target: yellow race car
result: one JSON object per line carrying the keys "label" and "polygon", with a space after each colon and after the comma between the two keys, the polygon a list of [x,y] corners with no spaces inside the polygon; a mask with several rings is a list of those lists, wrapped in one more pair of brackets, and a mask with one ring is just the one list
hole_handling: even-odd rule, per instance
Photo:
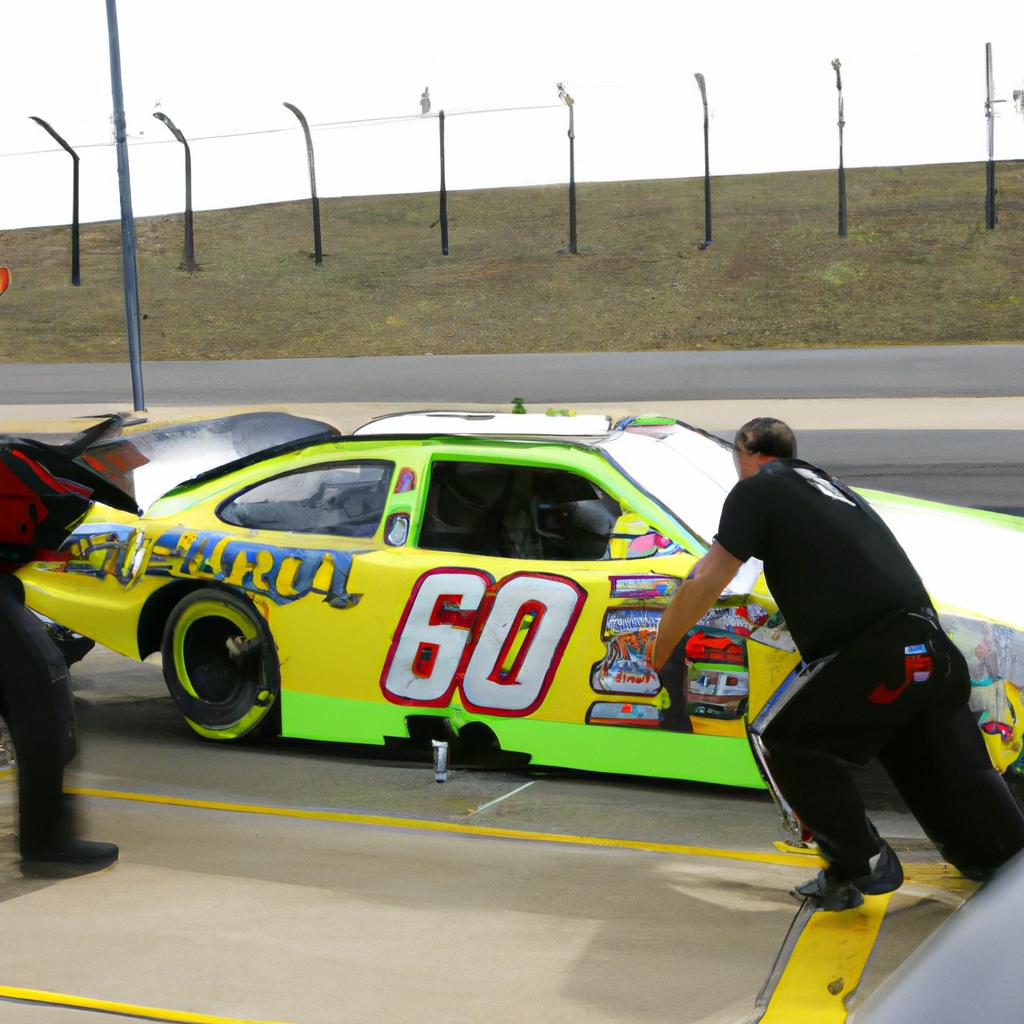
{"label": "yellow race car", "polygon": [[[87,452],[91,464],[134,486],[145,513],[141,518],[97,505],[71,538],[67,562],[36,563],[20,572],[33,610],[134,659],[161,651],[167,687],[192,729],[210,740],[233,740],[259,733],[367,744],[405,737],[418,725],[489,740],[545,765],[763,787],[744,725],[800,661],[755,560],[744,566],[686,643],[687,662],[677,656],[659,678],[648,659],[661,611],[715,533],[723,498],[736,480],[728,444],[686,424],[652,416],[613,424],[605,417],[427,413],[381,418],[348,435],[304,436],[215,466],[160,495],[161,465],[194,466],[173,428],[162,437],[123,438]],[[981,724],[1000,771],[1008,771],[1021,753],[1020,685],[1024,685],[1024,622],[1014,590],[983,574],[988,551],[1024,551],[1024,520],[869,492],[912,556],[987,697]],[[222,461],[208,443],[199,446],[207,465]]]}

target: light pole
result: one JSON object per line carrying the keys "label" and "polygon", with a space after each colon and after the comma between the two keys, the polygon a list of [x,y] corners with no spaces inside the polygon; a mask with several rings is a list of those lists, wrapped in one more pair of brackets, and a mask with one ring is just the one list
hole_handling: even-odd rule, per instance
{"label": "light pole", "polygon": [[843,135],[845,123],[841,76],[841,63],[838,58],[834,58],[831,63],[836,75],[836,86],[838,94],[839,163],[838,172],[838,237],[847,237],[847,207],[846,186],[843,153]]}
{"label": "light pole", "polygon": [[55,131],[49,123],[36,115],[29,118],[38,124],[53,137],[61,147],[71,155],[73,162],[73,190],[71,240],[71,283],[75,286],[80,286],[79,245],[79,157],[72,147]]}
{"label": "light pole", "polygon": [[290,110],[299,121],[304,134],[307,152],[313,214],[314,236],[314,261],[316,266],[322,265],[322,252],[319,203],[316,189],[314,155],[310,131],[306,118],[298,108],[290,103],[284,102],[284,106]]}
{"label": "light pole", "polygon": [[132,207],[130,178],[123,96],[116,4],[115,0],[106,0],[113,107],[113,120],[118,171],[121,215],[122,254],[125,310],[133,393],[134,411],[145,411],[142,378],[140,324],[136,254],[136,240]]}
{"label": "light pole", "polygon": [[184,223],[184,249],[182,269],[191,273],[198,269],[195,259],[194,248],[192,198],[191,183],[191,164],[190,149],[187,141],[182,133],[166,115],[160,112],[155,112],[152,116],[164,123],[178,141],[183,145],[185,154],[185,200]]}
{"label": "light pole", "polygon": [[705,80],[702,73],[694,73],[701,96],[703,107],[704,166],[705,231],[705,240],[697,245],[700,250],[706,250],[712,243],[711,185],[709,163],[709,122]]}
{"label": "light pole", "polygon": [[569,150],[569,243],[568,251],[572,254],[578,254],[577,235],[576,202],[576,193],[574,167],[574,101],[565,88],[564,83],[557,83],[558,96],[569,109],[569,126],[568,130]]}

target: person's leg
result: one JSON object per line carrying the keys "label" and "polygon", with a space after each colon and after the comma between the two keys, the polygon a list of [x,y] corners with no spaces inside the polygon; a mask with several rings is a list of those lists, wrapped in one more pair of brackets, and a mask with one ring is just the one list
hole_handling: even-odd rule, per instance
{"label": "person's leg", "polygon": [[90,843],[76,838],[71,800],[63,794],[63,770],[78,749],[72,698],[65,662],[39,622],[21,603],[20,590],[0,580],[0,650],[4,654],[0,676],[0,701],[14,747],[18,773],[19,825],[19,848],[24,860],[113,861],[117,856],[117,847],[107,843]]}
{"label": "person's leg", "polygon": [[984,879],[1024,847],[1024,817],[1011,793],[992,765],[976,723],[966,704],[970,680],[961,654],[943,638],[935,642],[934,661],[941,690],[919,719],[909,723],[886,744],[879,757],[909,808],[944,858],[969,878]]}
{"label": "person's leg", "polygon": [[850,741],[848,735],[856,723],[856,698],[849,698],[852,656],[846,651],[809,666],[786,686],[793,688],[772,706],[767,706],[751,726],[752,741],[761,754],[763,766],[775,787],[801,823],[811,830],[826,857],[830,860],[834,876],[853,878],[866,873],[870,859],[880,851],[878,837],[867,818],[861,797],[848,767]]}
{"label": "person's leg", "polygon": [[0,588],[0,648],[3,652],[2,689],[3,710],[14,746],[18,769],[19,805],[19,844],[23,854],[55,845],[66,818],[66,810],[62,790],[64,764],[74,753],[73,715],[65,668],[59,654],[49,642],[39,622],[25,610],[12,587],[4,586]]}
{"label": "person's leg", "polygon": [[894,851],[880,836],[866,815],[862,800],[847,766],[840,759],[783,743],[774,743],[770,757],[774,777],[801,823],[809,829],[828,864],[827,868],[793,890],[793,895],[815,899],[826,910],[843,910],[858,906],[863,900],[863,896],[891,892],[899,888],[903,880],[902,867]]}
{"label": "person's leg", "polygon": [[851,877],[863,873],[870,857],[878,852],[878,846],[866,817],[863,802],[847,766],[839,759],[818,749],[806,738],[768,729],[764,737],[770,771],[781,792],[801,822],[809,828],[837,866],[844,866]]}
{"label": "person's leg", "polygon": [[[903,882],[899,860],[868,819],[848,765],[866,763],[922,702],[925,694],[906,685],[904,652],[908,638],[904,621],[897,618],[831,657],[808,667],[794,682],[793,690],[760,715],[751,728],[752,738],[762,748],[766,770],[797,818],[811,830],[830,866],[825,872],[796,891],[805,895],[828,894],[838,909],[854,905],[838,889],[852,886],[858,894],[891,892]],[[928,628],[911,622],[910,631]]]}

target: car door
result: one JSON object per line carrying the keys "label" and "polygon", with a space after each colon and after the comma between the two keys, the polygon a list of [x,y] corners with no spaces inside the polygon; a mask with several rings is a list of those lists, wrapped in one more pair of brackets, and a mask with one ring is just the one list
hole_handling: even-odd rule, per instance
{"label": "car door", "polygon": [[[671,537],[686,533],[661,511],[657,527],[645,521],[643,498],[601,460],[572,453],[576,466],[561,464],[555,454],[532,463],[511,461],[506,453],[479,453],[471,458],[438,453],[428,468],[412,546],[403,560],[377,565],[376,584],[390,574],[387,592],[402,604],[388,613],[395,626],[379,675],[381,696],[407,714],[442,715],[458,729],[471,722],[487,725],[504,749],[524,751],[541,763],[759,785],[744,736],[742,713],[697,721],[688,713],[689,681],[680,656],[673,678],[658,677],[649,660],[660,612],[698,557]],[[734,663],[731,711],[739,708],[742,671]]]}

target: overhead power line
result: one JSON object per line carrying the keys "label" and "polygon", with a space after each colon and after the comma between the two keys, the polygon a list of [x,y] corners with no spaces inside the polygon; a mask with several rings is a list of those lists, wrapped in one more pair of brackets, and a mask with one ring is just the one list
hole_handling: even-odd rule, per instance
{"label": "overhead power line", "polygon": [[[437,117],[437,113],[428,113],[368,118],[310,124],[310,130],[330,130],[365,127],[395,123],[422,121]],[[260,136],[300,131],[301,127],[286,126],[277,128],[249,130],[191,137],[190,142],[197,142]],[[513,107],[468,109],[445,111],[446,117],[466,116],[560,108],[560,104],[539,104]],[[5,153],[0,153],[0,159],[48,154],[61,151],[53,148]],[[132,147],[173,145],[174,139],[159,139],[147,140],[133,139],[129,143]],[[76,149],[114,148],[113,141],[77,144]]]}

